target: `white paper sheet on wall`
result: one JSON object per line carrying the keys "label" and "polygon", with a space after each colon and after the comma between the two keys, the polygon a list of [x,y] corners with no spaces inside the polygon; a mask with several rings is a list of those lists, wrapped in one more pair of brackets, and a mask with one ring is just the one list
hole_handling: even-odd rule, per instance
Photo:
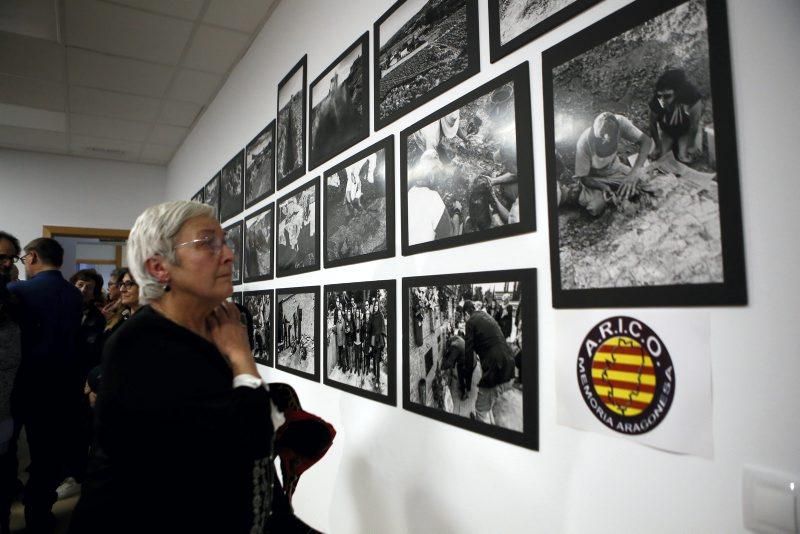
{"label": "white paper sheet on wall", "polygon": [[611,310],[556,311],[556,340],[557,420],[559,424],[630,440],[659,449],[708,457],[713,456],[711,371],[710,354],[710,316],[708,312],[689,310]]}

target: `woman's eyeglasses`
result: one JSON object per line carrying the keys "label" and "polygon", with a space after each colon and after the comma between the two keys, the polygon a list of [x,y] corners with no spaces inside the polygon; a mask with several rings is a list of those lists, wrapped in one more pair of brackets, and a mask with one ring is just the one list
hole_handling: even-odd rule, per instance
{"label": "woman's eyeglasses", "polygon": [[123,289],[128,290],[137,285],[135,282],[131,281],[123,281],[125,282],[120,282],[116,284],[120,289]]}
{"label": "woman's eyeglasses", "polygon": [[222,250],[225,245],[229,243],[229,238],[226,232],[221,236],[206,236],[178,244],[173,247],[173,249],[186,246],[193,245],[197,248],[205,249],[211,251],[214,255],[218,255]]}

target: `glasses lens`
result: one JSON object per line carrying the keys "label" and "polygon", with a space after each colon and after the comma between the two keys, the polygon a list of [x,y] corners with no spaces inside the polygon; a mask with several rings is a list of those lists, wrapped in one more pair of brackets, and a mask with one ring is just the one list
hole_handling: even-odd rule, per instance
{"label": "glasses lens", "polygon": [[19,258],[15,256],[5,255],[0,255],[0,262],[4,262],[2,261],[8,262],[15,263],[20,260],[19,259]]}

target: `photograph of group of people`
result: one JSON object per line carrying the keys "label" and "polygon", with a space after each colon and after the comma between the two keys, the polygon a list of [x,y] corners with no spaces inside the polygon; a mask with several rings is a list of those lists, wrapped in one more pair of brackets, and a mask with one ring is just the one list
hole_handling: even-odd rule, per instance
{"label": "photograph of group of people", "polygon": [[537,369],[535,309],[536,304],[535,269],[407,278],[403,280],[405,344],[404,373],[404,408],[479,432],[529,446],[535,446],[536,437]]}
{"label": "photograph of group of people", "polygon": [[285,196],[278,201],[277,208],[277,245],[276,272],[277,276],[283,276],[305,272],[319,268],[319,251],[320,247],[319,234],[319,180],[315,179]]}
{"label": "photograph of group of people", "polygon": [[394,290],[395,281],[369,282],[325,287],[326,312],[325,373],[323,379],[326,384],[359,394],[372,393],[372,398],[394,404],[394,364],[395,326],[393,322]]}
{"label": "photograph of group of people", "polygon": [[305,287],[303,288],[288,288],[276,290],[275,301],[275,323],[277,327],[275,335],[276,368],[307,378],[319,380],[318,344],[319,338],[316,321],[318,310],[317,304],[319,300],[320,287]]}

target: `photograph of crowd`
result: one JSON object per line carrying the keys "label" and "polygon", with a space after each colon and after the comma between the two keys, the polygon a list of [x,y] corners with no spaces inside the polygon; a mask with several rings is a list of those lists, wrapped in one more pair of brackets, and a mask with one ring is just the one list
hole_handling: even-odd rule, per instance
{"label": "photograph of crowd", "polygon": [[244,151],[240,151],[237,155],[232,158],[222,169],[220,175],[220,220],[225,221],[240,213],[243,209],[244,190],[243,183],[243,171]]}
{"label": "photograph of crowd", "polygon": [[242,242],[243,236],[242,229],[243,225],[241,220],[223,229],[226,236],[226,244],[234,253],[232,268],[232,283],[235,285],[242,282]]}
{"label": "photograph of crowd", "polygon": [[318,358],[319,334],[316,323],[318,315],[319,287],[312,287],[290,288],[276,290],[276,315],[275,319],[277,327],[275,337],[276,365],[278,369],[317,381],[319,380],[319,362]]}
{"label": "photograph of crowd", "polygon": [[204,186],[203,193],[203,202],[208,205],[214,208],[215,212],[215,216],[219,219],[219,194],[220,196],[219,186],[220,174],[218,173]]}
{"label": "photograph of crowd", "polygon": [[376,51],[374,63],[374,108],[376,130],[385,126],[410,111],[450,89],[479,71],[478,27],[477,0],[400,0],[374,24],[374,45]]}
{"label": "photograph of crowd", "polygon": [[325,172],[324,208],[325,220],[324,252],[326,268],[394,256],[394,154],[393,135],[365,149]]}
{"label": "photograph of crowd", "polygon": [[252,354],[257,364],[273,366],[272,327],[272,290],[260,290],[244,292],[243,304],[249,314],[253,326],[251,343]]}
{"label": "photograph of crowd", "polygon": [[369,101],[367,77],[369,72],[368,33],[365,33],[314,81],[310,84],[310,138],[309,169],[316,167],[367,137],[369,133]]}
{"label": "photograph of crowd", "polygon": [[489,0],[490,53],[492,63],[496,61],[563,23],[601,0]]}
{"label": "photograph of crowd", "polygon": [[276,272],[277,276],[285,276],[302,273],[318,269],[320,265],[319,256],[320,245],[319,232],[319,179],[317,178],[293,191],[279,200],[277,206],[277,227],[278,232],[277,245]]}
{"label": "photograph of crowd", "polygon": [[[709,41],[710,12],[704,0],[662,2],[657,10],[648,2],[637,2],[586,30],[595,42],[578,35],[544,53],[544,64],[551,249],[555,303],[578,306],[577,298],[587,306],[603,305],[598,293],[591,295],[584,290],[601,290],[618,305],[692,304],[706,304],[739,301],[745,298],[737,167],[729,78],[725,65],[727,41],[715,48]],[[711,79],[710,65],[713,61],[720,84]],[[719,62],[709,54],[716,49],[721,56]],[[698,290],[702,285],[717,295]]]}
{"label": "photograph of crowd", "polygon": [[303,56],[301,60],[279,84],[278,89],[277,138],[276,164],[277,168],[277,187],[281,188],[305,174],[306,102],[306,63],[307,57]]}
{"label": "photograph of crowd", "polygon": [[275,177],[274,172],[275,156],[275,145],[274,141],[275,133],[275,122],[274,120],[263,130],[246,146],[245,153],[245,206],[249,208],[270,195],[275,191]]}
{"label": "photograph of crowd", "polygon": [[274,244],[273,234],[274,204],[268,204],[246,218],[244,224],[244,282],[251,282],[272,279],[273,275],[272,261]]}
{"label": "photograph of crowd", "polygon": [[323,382],[328,385],[395,406],[395,365],[394,280],[325,286],[326,318],[324,368]]}
{"label": "photograph of crowd", "polygon": [[535,230],[528,65],[524,64],[504,74],[401,132],[401,204],[404,255],[510,236]]}
{"label": "photograph of crowd", "polygon": [[404,408],[460,426],[528,446],[535,445],[537,428],[537,366],[535,269],[408,278],[403,279],[404,345]]}
{"label": "photograph of crowd", "polygon": [[202,188],[190,199],[193,201],[203,203],[204,199],[203,194],[203,190]]}

